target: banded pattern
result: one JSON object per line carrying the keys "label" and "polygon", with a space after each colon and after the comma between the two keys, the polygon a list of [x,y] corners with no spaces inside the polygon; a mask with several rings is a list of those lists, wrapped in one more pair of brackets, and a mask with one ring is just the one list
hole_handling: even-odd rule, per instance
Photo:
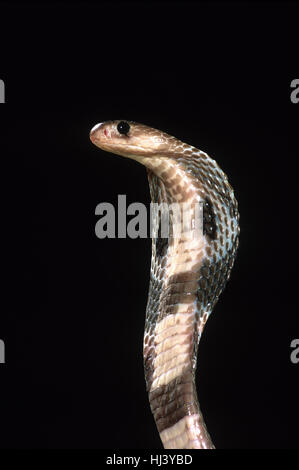
{"label": "banded pattern", "polygon": [[214,448],[199,407],[195,384],[198,343],[206,322],[229,278],[238,246],[239,218],[236,199],[226,176],[214,160],[205,153],[162,132],[137,123],[128,122],[130,131],[125,137],[116,132],[119,121],[108,121],[91,130],[91,140],[101,148],[136,160],[146,165],[152,202],[162,204],[183,203],[191,215],[195,204],[199,202],[203,205],[203,229],[199,236],[192,225],[182,232],[179,237],[173,236],[176,220],[170,215],[171,230],[168,238],[161,238],[161,232],[152,241],[152,254],[149,293],[146,314],[144,340],[144,361],[145,377],[151,408],[164,448]]}

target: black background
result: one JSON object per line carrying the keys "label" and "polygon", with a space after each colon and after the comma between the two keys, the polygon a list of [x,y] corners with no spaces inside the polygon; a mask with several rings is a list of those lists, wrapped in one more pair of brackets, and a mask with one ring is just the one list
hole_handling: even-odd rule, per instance
{"label": "black background", "polygon": [[133,161],[102,152],[89,142],[89,131],[96,123],[110,119],[129,119],[161,129],[209,153],[227,173],[239,203],[241,218],[240,248],[232,276],[207,325],[199,346],[198,377],[199,400],[212,438],[217,448],[298,448],[298,387],[299,365],[290,363],[291,341],[299,336],[297,288],[297,250],[298,128],[299,106],[290,101],[290,82],[298,76],[298,6],[290,3],[119,3],[57,3],[0,5],[1,77],[6,83],[6,104],[0,105],[2,216],[3,289],[0,325],[0,337],[6,344],[6,364],[0,366],[0,447],[5,448],[94,448],[121,449],[162,448],[150,410],[143,375],[142,342],[149,276],[151,241],[147,239],[98,239],[95,235],[95,206],[101,202],[117,203],[117,194],[127,194],[127,203],[138,201],[149,204],[150,200],[145,169]]}

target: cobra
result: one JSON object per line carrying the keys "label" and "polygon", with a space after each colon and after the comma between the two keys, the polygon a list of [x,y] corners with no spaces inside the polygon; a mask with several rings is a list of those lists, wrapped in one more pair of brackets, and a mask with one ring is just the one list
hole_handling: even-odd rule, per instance
{"label": "cobra", "polygon": [[114,120],[97,124],[90,132],[91,141],[100,149],[135,160],[146,166],[152,202],[159,204],[182,204],[189,209],[191,220],[194,215],[195,202],[202,204],[202,230],[194,235],[194,224],[189,225],[189,230],[182,230],[179,236],[174,236],[174,217],[169,218],[170,229],[169,236],[162,238],[159,232],[152,239],[152,253],[149,292],[146,313],[143,350],[145,378],[151,408],[164,448],[169,449],[213,449],[214,445],[208,432],[200,409],[195,384],[198,344],[206,323],[230,275],[238,246],[239,230],[238,204],[226,175],[214,160],[204,152],[164,132],[135,122]]}

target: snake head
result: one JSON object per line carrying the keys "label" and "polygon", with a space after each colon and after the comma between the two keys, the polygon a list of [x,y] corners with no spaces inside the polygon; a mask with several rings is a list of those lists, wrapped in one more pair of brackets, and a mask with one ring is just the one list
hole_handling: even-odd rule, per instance
{"label": "snake head", "polygon": [[106,151],[136,160],[146,165],[146,161],[151,157],[153,159],[169,153],[172,140],[176,140],[171,136],[163,132],[132,121],[125,121],[115,120],[113,121],[108,121],[95,125],[90,132],[90,139],[96,146]]}

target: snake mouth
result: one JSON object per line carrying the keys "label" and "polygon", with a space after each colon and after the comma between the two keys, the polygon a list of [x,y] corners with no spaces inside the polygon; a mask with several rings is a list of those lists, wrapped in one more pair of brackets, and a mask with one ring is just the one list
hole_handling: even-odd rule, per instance
{"label": "snake mouth", "polygon": [[119,155],[123,157],[132,159],[136,160],[141,163],[143,163],[143,160],[152,157],[153,153],[151,149],[137,145],[131,144],[126,141],[125,143],[119,142],[115,143],[110,140],[108,136],[100,135],[104,133],[99,132],[100,123],[90,130],[90,139],[92,143],[102,150],[110,152]]}

